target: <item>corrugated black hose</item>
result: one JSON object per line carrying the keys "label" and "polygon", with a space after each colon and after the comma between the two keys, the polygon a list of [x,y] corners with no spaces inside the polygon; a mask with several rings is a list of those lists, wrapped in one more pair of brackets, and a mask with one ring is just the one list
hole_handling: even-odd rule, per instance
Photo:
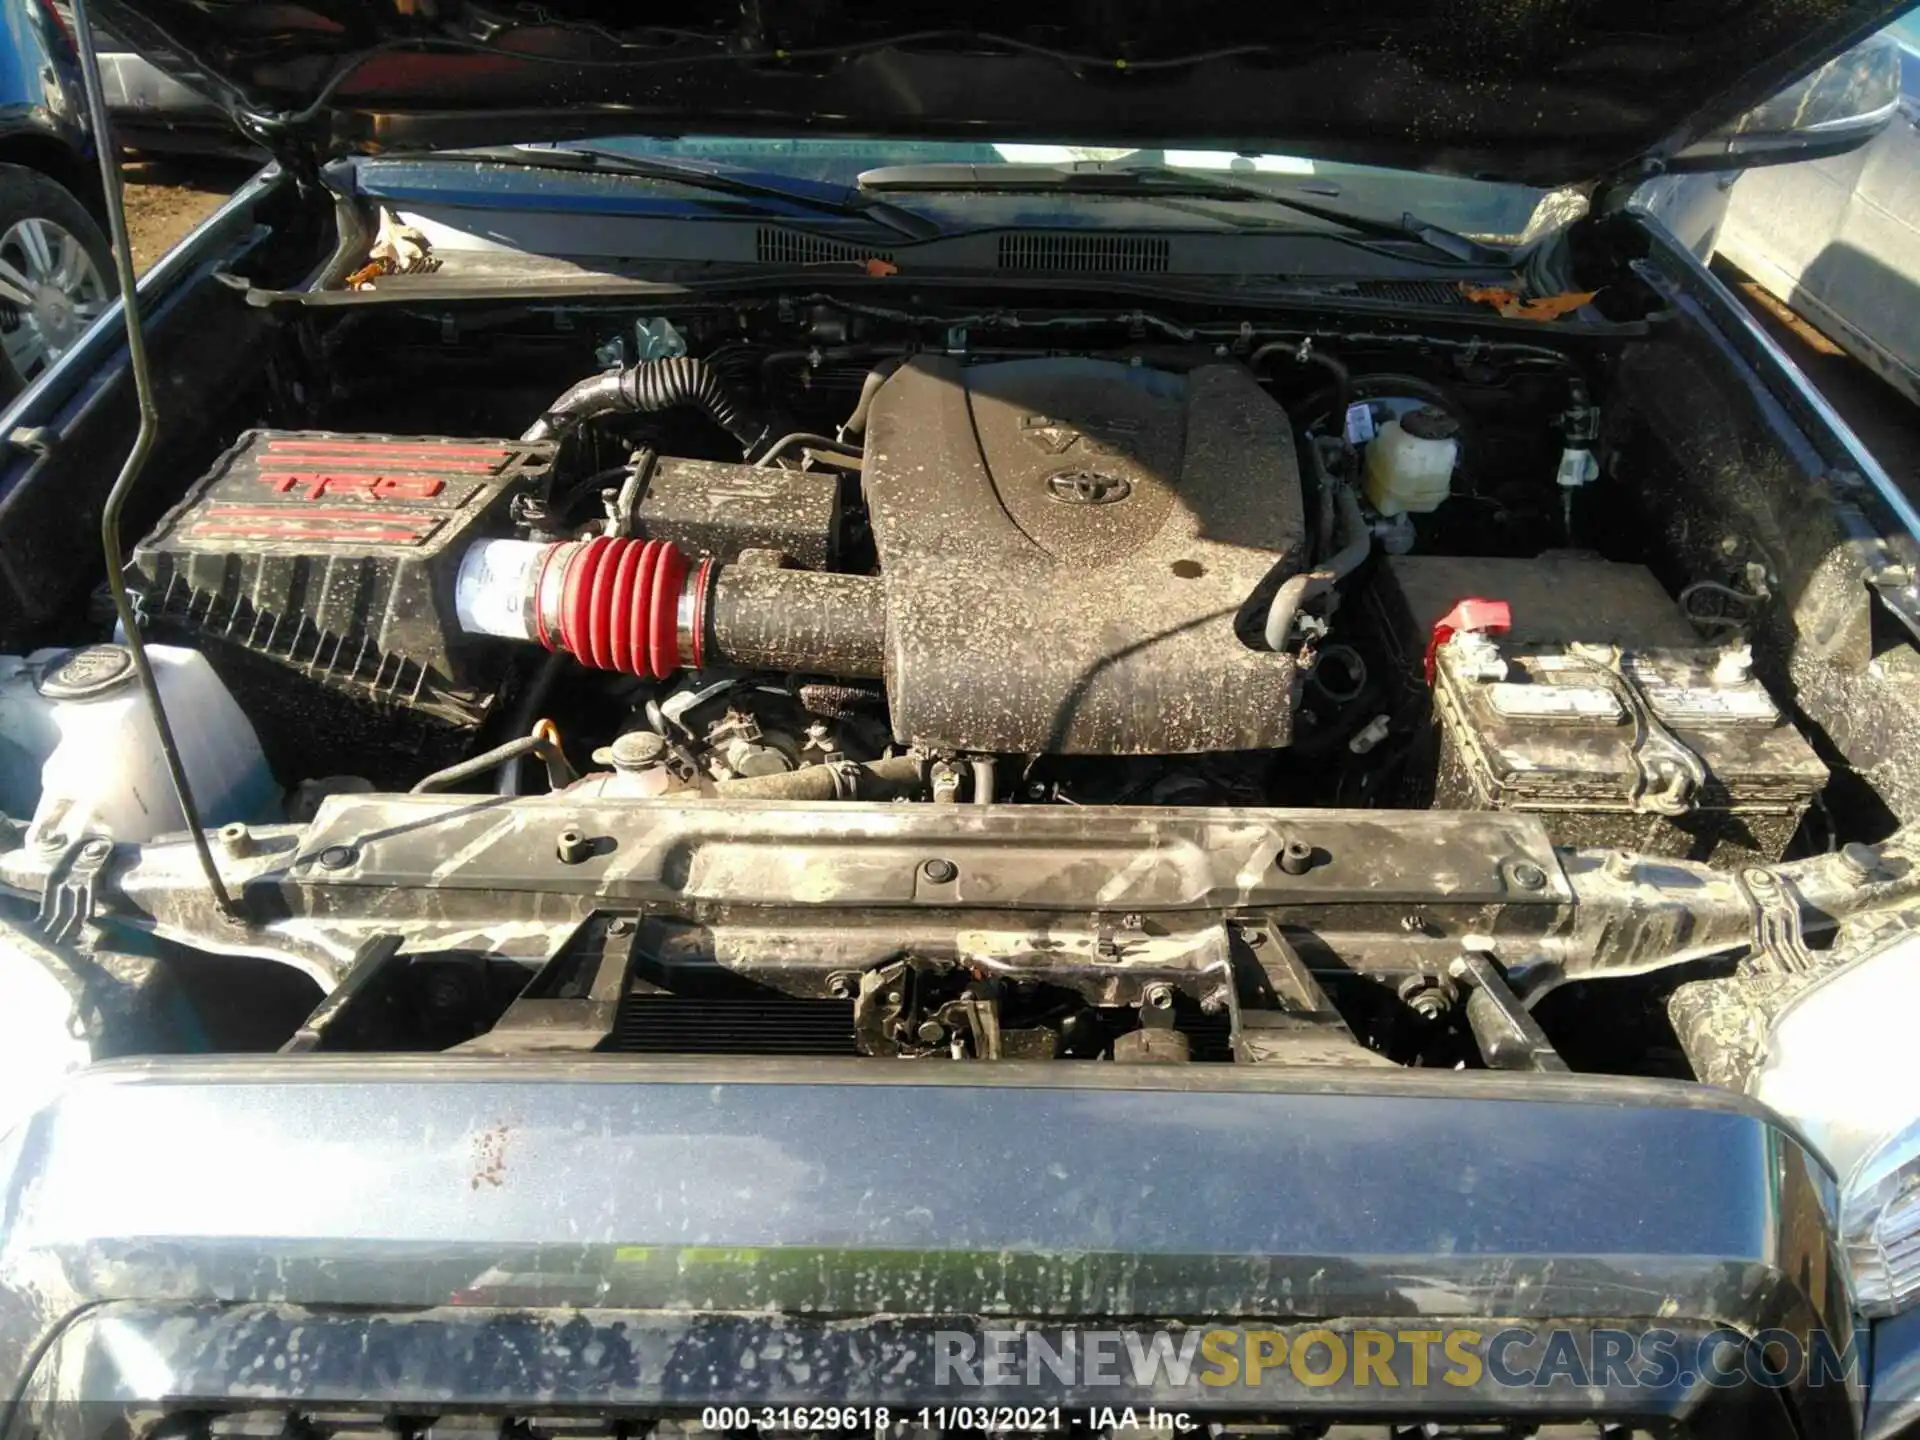
{"label": "corrugated black hose", "polygon": [[683,356],[641,362],[583,380],[562,394],[539,420],[521,436],[527,441],[555,439],[587,420],[608,414],[651,413],[685,407],[697,408],[730,434],[748,457],[768,439],[769,422],[744,403],[717,372],[699,358]]}

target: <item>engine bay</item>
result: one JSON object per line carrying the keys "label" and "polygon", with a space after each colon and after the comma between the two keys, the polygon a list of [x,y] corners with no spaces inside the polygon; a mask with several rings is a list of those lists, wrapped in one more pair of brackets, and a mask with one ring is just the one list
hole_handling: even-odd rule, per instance
{"label": "engine bay", "polygon": [[[880,792],[926,801],[1192,804],[1435,803],[1443,757],[1498,748],[1503,729],[1574,738],[1620,729],[1625,753],[1586,771],[1572,742],[1525,764],[1545,785],[1532,798],[1455,776],[1449,806],[1562,812],[1555,838],[1576,845],[1603,829],[1622,844],[1709,859],[1714,844],[1669,823],[1702,812],[1767,815],[1768,839],[1742,838],[1745,853],[1778,860],[1825,776],[1752,673],[1734,618],[1690,618],[1644,568],[1605,559],[1568,527],[1599,416],[1577,371],[1557,375],[1562,411],[1475,421],[1438,379],[1359,373],[1309,342],[1245,362],[1200,351],[1152,365],[1083,354],[1011,359],[920,351],[878,359],[838,419],[797,395],[750,394],[716,356],[645,360],[580,382],[515,439],[249,430],[135,549],[130,573],[155,637],[202,650],[254,720],[272,772],[286,784],[339,772],[397,791],[549,719],[577,749],[613,757],[598,791],[833,799]],[[1276,364],[1329,382],[1293,418],[1259,377]],[[1481,625],[1448,622],[1458,603],[1494,604]],[[1532,441],[1532,474],[1498,453]],[[1521,641],[1552,655],[1502,657]],[[493,776],[514,793],[522,767]],[[1480,705],[1453,686],[1490,687]]]}
{"label": "engine bay", "polygon": [[[97,922],[60,918],[88,842],[141,849],[127,880],[170,955],[268,955],[365,1013],[314,1029],[302,986],[286,1003],[317,1048],[508,1048],[1361,1064],[1563,1065],[1556,1043],[1599,1067],[1660,1074],[1685,1047],[1645,969],[1675,982],[1752,930],[1751,867],[1805,864],[1817,890],[1855,829],[1829,805],[1834,753],[1799,717],[1766,637],[1778,567],[1723,525],[1701,565],[1628,483],[1648,451],[1640,423],[1610,398],[1616,358],[1465,327],[1255,332],[1116,316],[916,315],[820,298],[592,323],[598,370],[564,372],[584,322],[550,335],[525,311],[449,336],[425,314],[360,312],[309,340],[264,404],[144,529],[125,572],[202,811],[240,888],[278,894],[248,941],[209,932],[122,644],[84,629],[7,664],[8,702],[39,725],[41,793],[4,799],[43,878],[43,927],[68,940]],[[1620,1005],[1550,1041],[1537,1020],[1600,986]],[[1496,942],[1517,924],[1532,959]]]}

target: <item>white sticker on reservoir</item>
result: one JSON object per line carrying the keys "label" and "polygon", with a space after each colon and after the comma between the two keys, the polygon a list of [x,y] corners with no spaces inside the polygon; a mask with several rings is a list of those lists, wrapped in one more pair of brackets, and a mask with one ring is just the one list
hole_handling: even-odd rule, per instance
{"label": "white sticker on reservoir", "polygon": [[1557,484],[1564,488],[1579,488],[1599,478],[1599,465],[1592,453],[1586,449],[1570,448],[1563,451],[1557,473]]}
{"label": "white sticker on reservoir", "polygon": [[1356,402],[1348,407],[1345,419],[1345,435],[1348,442],[1355,445],[1367,443],[1375,438],[1376,432],[1372,410],[1367,402]]}
{"label": "white sticker on reservoir", "polygon": [[457,620],[464,631],[527,640],[534,639],[529,622],[529,599],[548,545],[536,542],[513,540],[477,541],[463,558],[456,582],[455,598]]}

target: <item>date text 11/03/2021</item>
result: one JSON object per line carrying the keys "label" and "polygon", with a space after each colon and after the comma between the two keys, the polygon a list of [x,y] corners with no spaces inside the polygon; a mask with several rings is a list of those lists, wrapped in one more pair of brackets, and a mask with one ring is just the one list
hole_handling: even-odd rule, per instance
{"label": "date text 11/03/2021", "polygon": [[1055,1406],[960,1405],[899,1409],[883,1406],[710,1406],[701,1412],[701,1428],[712,1431],[823,1429],[876,1432],[887,1430],[897,1423],[922,1429],[1000,1431],[1057,1430],[1072,1419],[1083,1419],[1091,1428],[1107,1430],[1143,1430],[1185,1434],[1201,1424],[1186,1412],[1155,1407],[1101,1407],[1081,1412]]}

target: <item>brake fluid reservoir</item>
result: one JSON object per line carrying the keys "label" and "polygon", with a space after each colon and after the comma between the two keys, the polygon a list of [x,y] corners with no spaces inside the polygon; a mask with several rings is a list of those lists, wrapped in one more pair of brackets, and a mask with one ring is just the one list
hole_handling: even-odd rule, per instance
{"label": "brake fluid reservoir", "polygon": [[[42,672],[37,690],[50,705],[58,742],[42,767],[40,799],[28,832],[29,844],[49,835],[106,834],[121,842],[140,842],[185,826],[157,734],[137,680],[130,651],[120,645],[98,645],[77,650]],[[147,652],[204,826],[213,827],[234,821],[261,822],[279,819],[279,793],[250,723],[201,653],[182,647],[148,646]]]}
{"label": "brake fluid reservoir", "polygon": [[1443,410],[1425,406],[1384,424],[1367,447],[1364,488],[1368,499],[1381,516],[1432,512],[1448,497],[1459,448],[1457,422]]}

